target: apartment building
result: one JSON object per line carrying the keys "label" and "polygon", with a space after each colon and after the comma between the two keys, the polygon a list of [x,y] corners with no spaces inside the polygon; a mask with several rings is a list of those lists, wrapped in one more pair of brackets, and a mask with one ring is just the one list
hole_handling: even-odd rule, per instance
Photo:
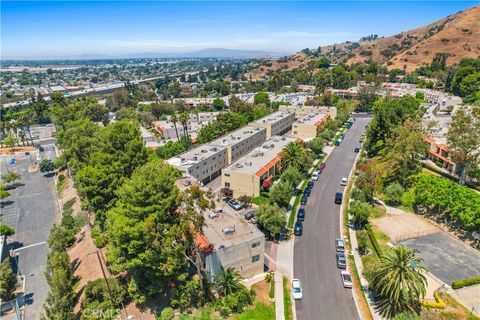
{"label": "apartment building", "polygon": [[204,235],[197,235],[195,240],[203,255],[204,264],[207,275],[211,278],[220,273],[222,268],[234,267],[243,277],[248,277],[263,273],[264,268],[265,236],[253,225],[249,223],[236,214],[227,212],[223,212],[218,214],[208,213],[204,213],[205,221],[205,225],[203,228]]}
{"label": "apartment building", "polygon": [[297,138],[290,136],[275,136],[265,142],[260,146],[222,170],[222,186],[233,190],[233,196],[238,198],[243,195],[251,196],[255,197],[260,195],[260,191],[262,187],[268,188],[271,185],[273,177],[281,171],[281,159],[280,154],[283,149],[288,143],[298,141]]}
{"label": "apartment building", "polygon": [[209,145],[220,148],[226,148],[227,152],[227,160],[228,164],[232,163],[250,151],[263,143],[266,139],[266,129],[251,126],[247,126],[236,130],[217,139],[210,142],[209,141]]}
{"label": "apartment building", "polygon": [[327,120],[330,118],[329,114],[321,113],[311,113],[299,119],[293,124],[292,135],[301,139],[304,140],[312,139],[316,137],[318,128],[326,124]]}
{"label": "apartment building", "polygon": [[439,167],[447,171],[452,174],[454,174],[455,164],[449,156],[449,151],[448,146],[442,143],[431,137],[424,138],[424,140],[429,146],[427,157]]}
{"label": "apartment building", "polygon": [[278,111],[267,116],[250,123],[250,125],[254,127],[265,128],[266,130],[266,138],[269,139],[273,136],[282,135],[290,131],[292,127],[292,125],[295,120],[295,114],[291,112],[283,111]]}
{"label": "apartment building", "polygon": [[201,183],[205,184],[209,182],[220,175],[222,169],[229,164],[246,154],[251,150],[262,144],[266,139],[266,130],[263,128],[256,128],[247,126],[230,133],[210,142],[197,147],[167,160],[168,163],[182,172],[184,176],[192,177]]}
{"label": "apartment building", "polygon": [[337,114],[337,108],[332,106],[306,106],[298,105],[300,106],[288,105],[280,105],[279,107],[279,111],[291,112],[295,113],[295,119],[299,119],[307,115],[314,113],[320,113],[329,114],[329,115],[331,119],[335,119]]}
{"label": "apartment building", "polygon": [[221,169],[227,165],[227,148],[223,147],[213,146],[208,144],[204,144],[172,158],[168,159],[167,162],[174,167],[181,171],[183,176],[192,177],[202,184],[206,184],[220,175]]}

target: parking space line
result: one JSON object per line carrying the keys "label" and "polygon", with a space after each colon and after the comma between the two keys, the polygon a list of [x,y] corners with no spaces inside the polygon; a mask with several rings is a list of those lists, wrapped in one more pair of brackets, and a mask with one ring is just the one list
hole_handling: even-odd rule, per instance
{"label": "parking space line", "polygon": [[29,248],[40,245],[46,244],[48,242],[44,241],[42,242],[41,242],[34,244],[23,247],[21,247],[12,251],[16,252]]}

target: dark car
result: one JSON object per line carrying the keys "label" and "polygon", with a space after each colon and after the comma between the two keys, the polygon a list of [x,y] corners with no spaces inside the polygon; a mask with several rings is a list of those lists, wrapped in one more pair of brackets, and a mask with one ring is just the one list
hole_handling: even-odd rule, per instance
{"label": "dark car", "polygon": [[300,202],[301,202],[301,205],[306,205],[307,203],[308,197],[305,195],[303,195]]}
{"label": "dark car", "polygon": [[301,221],[297,221],[294,226],[294,235],[297,236],[301,236],[303,231],[303,223]]}
{"label": "dark car", "polygon": [[335,146],[339,146],[341,142],[341,140],[339,139],[335,142]]}
{"label": "dark car", "polygon": [[297,221],[304,221],[305,219],[305,210],[302,208],[300,208],[297,214]]}
{"label": "dark car", "polygon": [[303,194],[308,197],[309,195],[310,197],[311,192],[311,188],[307,188],[305,189]]}
{"label": "dark car", "polygon": [[311,188],[309,189],[313,188],[314,184],[314,182],[313,181],[309,181],[307,185],[307,188]]}
{"label": "dark car", "polygon": [[246,220],[250,220],[256,217],[256,210],[251,210],[253,211],[250,211],[246,213],[245,214],[244,216]]}
{"label": "dark car", "polygon": [[343,140],[345,137],[345,133],[342,133],[340,136],[341,139]]}
{"label": "dark car", "polygon": [[342,202],[343,194],[341,192],[337,192],[335,195],[335,203],[337,204],[341,204]]}
{"label": "dark car", "polygon": [[346,269],[346,261],[345,254],[342,252],[337,252],[336,257],[336,259],[337,267],[341,269]]}
{"label": "dark car", "polygon": [[357,153],[361,150],[360,149],[359,147],[355,147],[354,152]]}

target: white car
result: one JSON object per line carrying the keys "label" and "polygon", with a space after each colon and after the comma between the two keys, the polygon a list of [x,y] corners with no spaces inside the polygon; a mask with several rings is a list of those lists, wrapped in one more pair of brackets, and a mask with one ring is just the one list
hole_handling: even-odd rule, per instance
{"label": "white car", "polygon": [[320,175],[319,171],[315,171],[314,173],[313,171],[312,178],[310,178],[314,181],[317,181],[319,179],[319,175]]}
{"label": "white car", "polygon": [[348,180],[348,178],[347,177],[343,177],[341,180],[341,181],[340,185],[343,186],[347,186]]}
{"label": "white car", "polygon": [[295,301],[296,300],[301,300],[303,297],[303,293],[301,285],[300,280],[297,279],[293,279],[292,282],[292,295]]}
{"label": "white car", "polygon": [[344,288],[352,288],[353,285],[351,276],[349,272],[344,270],[345,271],[341,271],[341,276]]}

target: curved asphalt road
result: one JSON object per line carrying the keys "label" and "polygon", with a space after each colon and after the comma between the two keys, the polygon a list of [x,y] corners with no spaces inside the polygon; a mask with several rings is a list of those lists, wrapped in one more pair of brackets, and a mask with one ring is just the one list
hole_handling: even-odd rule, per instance
{"label": "curved asphalt road", "polygon": [[296,302],[296,312],[298,320],[349,319],[359,319],[351,289],[343,288],[339,270],[336,266],[335,247],[335,239],[340,237],[339,217],[340,205],[334,204],[334,194],[345,189],[339,185],[342,177],[348,177],[355,160],[354,148],[359,144],[359,139],[370,119],[364,116],[358,116],[352,127],[346,132],[345,139],[340,146],[336,147],[326,161],[326,167],[315,184],[306,206],[304,206],[306,213],[303,229],[303,235],[295,238],[294,259],[294,277],[301,280],[303,289],[303,300]]}

